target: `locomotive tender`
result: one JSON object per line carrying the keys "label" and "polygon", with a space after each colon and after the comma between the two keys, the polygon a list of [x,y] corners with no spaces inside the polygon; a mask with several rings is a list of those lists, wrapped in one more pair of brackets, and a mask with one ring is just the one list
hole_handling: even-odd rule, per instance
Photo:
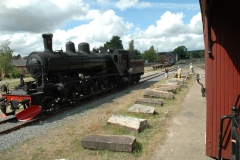
{"label": "locomotive tender", "polygon": [[[60,106],[64,104],[71,104],[82,99],[94,97],[92,96],[111,90],[118,86],[124,86],[128,84],[128,82],[133,83],[138,83],[141,77],[144,73],[144,60],[134,58],[134,54],[130,54],[127,50],[119,49],[108,49],[90,52],[90,48],[88,43],[78,43],[78,51],[76,51],[74,43],[70,41],[66,43],[66,53],[61,50],[55,51],[52,50],[52,40],[53,34],[43,34],[44,52],[32,52],[28,57],[26,64],[27,71],[34,79],[34,81],[26,82],[25,83],[21,75],[20,80],[20,84],[13,90],[10,93],[6,85],[1,86],[1,90],[5,92],[0,99],[0,105],[3,116],[15,115],[17,110],[21,107],[25,109],[34,105],[41,106],[41,111],[47,114],[51,113]],[[128,71],[132,67],[132,72],[130,77]]]}

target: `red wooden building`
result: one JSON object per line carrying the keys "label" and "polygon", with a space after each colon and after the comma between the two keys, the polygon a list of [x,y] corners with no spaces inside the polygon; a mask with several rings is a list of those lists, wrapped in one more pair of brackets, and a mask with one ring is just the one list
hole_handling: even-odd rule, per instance
{"label": "red wooden building", "polygon": [[[219,144],[220,122],[221,118],[225,115],[231,115],[232,113],[231,107],[234,106],[237,98],[240,93],[240,0],[199,0],[202,15],[203,29],[205,48],[205,55],[206,59],[205,61],[206,69],[205,67],[206,87],[206,118],[206,155],[210,157],[217,158],[219,157]],[[235,159],[232,156],[232,143],[239,145],[239,142],[232,142],[231,131],[231,126],[227,130],[225,138],[223,142],[220,146],[222,147],[222,151],[221,155],[223,159]],[[224,130],[227,126],[227,121],[224,121],[223,126]],[[239,102],[237,106],[239,110]]]}
{"label": "red wooden building", "polygon": [[21,74],[25,75],[27,73],[26,66],[26,60],[11,60],[11,64],[14,66],[15,66],[20,70]]}

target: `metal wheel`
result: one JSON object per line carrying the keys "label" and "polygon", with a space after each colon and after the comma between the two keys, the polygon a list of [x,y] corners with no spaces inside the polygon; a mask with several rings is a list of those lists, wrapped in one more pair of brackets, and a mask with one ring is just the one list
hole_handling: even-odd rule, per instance
{"label": "metal wheel", "polygon": [[140,76],[136,76],[135,81],[137,83],[139,83],[140,80]]}
{"label": "metal wheel", "polygon": [[96,86],[95,90],[96,88],[96,92],[102,92],[106,87],[105,81],[103,79],[99,79],[98,81],[97,79]]}
{"label": "metal wheel", "polygon": [[95,82],[91,80],[89,81],[88,81],[85,83],[84,90],[83,94],[86,96],[94,95],[95,89],[94,91],[95,83]]}
{"label": "metal wheel", "polygon": [[74,84],[72,85],[71,85],[67,88],[66,92],[66,96],[67,102],[68,100],[71,104],[72,103],[80,99],[81,91],[79,87],[75,84]]}
{"label": "metal wheel", "polygon": [[109,77],[108,79],[107,77],[106,84],[106,88],[111,90],[114,89],[115,85],[115,82],[113,78]]}
{"label": "metal wheel", "polygon": [[49,96],[46,96],[42,101],[41,106],[43,110],[44,113],[47,114],[52,114],[54,111],[56,106],[54,98]]}

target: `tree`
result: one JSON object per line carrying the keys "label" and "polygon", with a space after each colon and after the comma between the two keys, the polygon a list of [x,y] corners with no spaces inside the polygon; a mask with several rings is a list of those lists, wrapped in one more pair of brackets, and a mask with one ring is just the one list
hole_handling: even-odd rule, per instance
{"label": "tree", "polygon": [[128,48],[129,53],[134,54],[135,53],[134,46],[134,40],[132,40],[128,43],[129,45],[129,50]]}
{"label": "tree", "polygon": [[142,58],[141,52],[140,51],[135,49],[134,51],[135,57],[136,58]]}
{"label": "tree", "polygon": [[24,56],[23,59],[26,60],[27,60],[28,56]]}
{"label": "tree", "polygon": [[195,50],[193,51],[188,51],[188,55],[190,59],[195,58],[204,58],[204,54],[205,54],[204,50]]}
{"label": "tree", "polygon": [[18,60],[22,59],[21,55],[19,53],[16,57],[15,54],[12,58],[16,60]]}
{"label": "tree", "polygon": [[199,55],[200,58],[204,58],[205,56],[205,52],[204,51],[200,51],[199,54]]}
{"label": "tree", "polygon": [[108,42],[108,41],[104,44],[104,48],[112,48],[123,49],[122,40],[121,41],[119,36],[113,36],[111,40]]}
{"label": "tree", "polygon": [[163,63],[165,59],[165,56],[161,55],[158,55],[157,58],[159,63]]}
{"label": "tree", "polygon": [[154,46],[151,46],[149,50],[150,51],[155,53]]}
{"label": "tree", "polygon": [[187,54],[187,48],[184,46],[180,46],[176,48],[175,48],[173,52],[176,52],[178,55],[180,59],[184,59],[189,58]]}
{"label": "tree", "polygon": [[13,50],[9,47],[11,42],[7,40],[2,42],[1,41],[0,48],[0,72],[4,72],[0,75],[4,76],[6,74],[4,73],[9,73],[12,69],[13,68],[11,64],[11,61]]}
{"label": "tree", "polygon": [[134,40],[132,40],[128,43],[129,45],[129,46],[128,50],[130,54],[134,54],[135,56],[135,58],[140,58],[141,60],[142,57],[141,52],[139,50],[135,49],[134,44]]}
{"label": "tree", "polygon": [[144,51],[144,53],[142,55],[142,59],[147,60],[149,60],[147,61],[151,63],[156,61],[156,54],[153,46],[151,46],[149,50]]}

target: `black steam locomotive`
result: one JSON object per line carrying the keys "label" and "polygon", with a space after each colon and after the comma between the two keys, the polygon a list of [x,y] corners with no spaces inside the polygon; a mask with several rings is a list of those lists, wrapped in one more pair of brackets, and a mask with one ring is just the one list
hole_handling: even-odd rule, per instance
{"label": "black steam locomotive", "polygon": [[[113,89],[117,86],[123,86],[129,83],[138,83],[141,77],[144,73],[144,61],[140,59],[136,59],[134,55],[129,53],[127,50],[117,49],[93,50],[95,51],[90,52],[90,48],[88,43],[78,43],[78,51],[76,51],[74,43],[70,41],[66,43],[66,53],[61,50],[53,51],[52,48],[52,40],[53,34],[43,34],[44,50],[43,52],[32,52],[28,57],[26,64],[27,71],[34,79],[34,81],[24,82],[23,77],[20,77],[20,83],[11,93],[6,85],[1,86],[1,90],[5,92],[0,99],[0,105],[2,113],[6,115],[15,115],[17,110],[21,108],[25,109],[31,106],[36,105],[40,106],[42,111],[47,114],[54,112],[56,108],[64,104],[71,104],[82,99],[90,98],[96,95]],[[129,73],[129,69],[133,72]]]}

